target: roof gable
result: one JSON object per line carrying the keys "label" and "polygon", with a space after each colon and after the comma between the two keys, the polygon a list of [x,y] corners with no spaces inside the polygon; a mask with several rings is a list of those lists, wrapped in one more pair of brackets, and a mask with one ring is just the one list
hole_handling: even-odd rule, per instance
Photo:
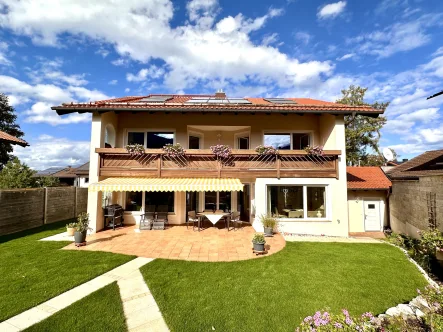
{"label": "roof gable", "polygon": [[443,174],[443,150],[438,150],[428,151],[403,163],[388,171],[389,177],[393,179],[410,178],[416,178],[420,176],[429,175],[439,175]]}

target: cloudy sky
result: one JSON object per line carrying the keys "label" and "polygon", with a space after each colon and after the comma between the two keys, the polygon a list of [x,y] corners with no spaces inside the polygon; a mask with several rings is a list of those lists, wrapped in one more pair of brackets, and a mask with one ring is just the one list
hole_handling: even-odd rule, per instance
{"label": "cloudy sky", "polygon": [[49,106],[71,101],[87,101],[127,95],[145,95],[151,93],[212,93],[222,87],[229,96],[279,96],[308,97],[334,101],[340,94],[340,90],[352,84],[368,87],[368,101],[391,101],[391,106],[387,109],[388,123],[383,131],[382,146],[393,147],[403,157],[411,157],[423,151],[443,147],[443,119],[441,115],[442,96],[426,101],[427,96],[443,89],[443,2],[438,0],[325,1],[321,0],[228,1],[206,0],[177,1],[158,0],[0,0],[0,91],[7,94],[18,113],[18,120],[31,147],[15,149],[16,154],[32,167],[38,169],[55,165],[77,165],[88,159],[91,116],[75,114],[59,117]]}

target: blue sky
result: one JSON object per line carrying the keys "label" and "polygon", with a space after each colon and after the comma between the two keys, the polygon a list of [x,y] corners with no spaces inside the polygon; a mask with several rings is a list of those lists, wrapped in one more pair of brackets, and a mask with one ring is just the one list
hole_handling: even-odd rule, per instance
{"label": "blue sky", "polygon": [[199,0],[184,1],[152,0],[148,1],[76,0],[0,0],[0,91],[7,94],[18,113],[18,120],[31,146],[27,148],[16,147],[15,153],[33,168],[40,169],[48,166],[80,164],[88,159],[90,127],[90,114],[74,114],[59,118],[49,107],[63,102],[96,100],[127,95],[145,95],[151,93],[213,93],[221,87],[231,96],[277,96],[308,97],[334,101],[340,96],[340,90],[352,84],[368,87],[368,101],[391,101],[391,106],[387,110],[388,123],[382,133],[381,146],[394,148],[402,157],[409,158],[424,151],[443,147],[443,120],[441,116],[442,97],[426,100],[428,96],[443,89],[443,2],[434,0],[326,1],[321,0],[235,1]]}

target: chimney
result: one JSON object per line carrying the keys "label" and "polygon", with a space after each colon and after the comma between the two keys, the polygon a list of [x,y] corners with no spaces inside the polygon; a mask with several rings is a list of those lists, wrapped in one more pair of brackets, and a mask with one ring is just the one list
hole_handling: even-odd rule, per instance
{"label": "chimney", "polygon": [[225,99],[226,97],[226,96],[225,92],[221,89],[219,89],[215,94],[215,98],[218,99]]}

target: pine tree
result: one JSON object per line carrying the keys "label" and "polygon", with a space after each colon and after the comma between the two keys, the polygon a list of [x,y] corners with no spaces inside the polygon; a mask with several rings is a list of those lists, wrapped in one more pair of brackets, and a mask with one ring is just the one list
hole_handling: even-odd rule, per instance
{"label": "pine tree", "polygon": [[[373,164],[374,160],[374,156],[381,156],[379,149],[380,131],[387,121],[386,117],[382,116],[375,118],[362,115],[345,116],[346,152],[347,161],[354,165],[362,165]],[[342,98],[336,101],[337,103],[355,106],[360,106],[367,105],[371,106],[375,109],[386,109],[390,102],[382,103],[377,102],[370,104],[365,102],[364,98],[367,88],[352,85],[347,89],[342,90]],[[369,154],[370,150],[374,151],[374,155]],[[383,157],[377,159],[383,161]]]}
{"label": "pine tree", "polygon": [[[16,122],[16,117],[15,110],[9,103],[8,97],[4,94],[0,92],[0,130],[15,137],[19,138],[23,137],[24,133],[20,130],[20,126]],[[0,142],[0,171],[12,157],[11,153],[13,150],[12,144],[4,142]]]}

